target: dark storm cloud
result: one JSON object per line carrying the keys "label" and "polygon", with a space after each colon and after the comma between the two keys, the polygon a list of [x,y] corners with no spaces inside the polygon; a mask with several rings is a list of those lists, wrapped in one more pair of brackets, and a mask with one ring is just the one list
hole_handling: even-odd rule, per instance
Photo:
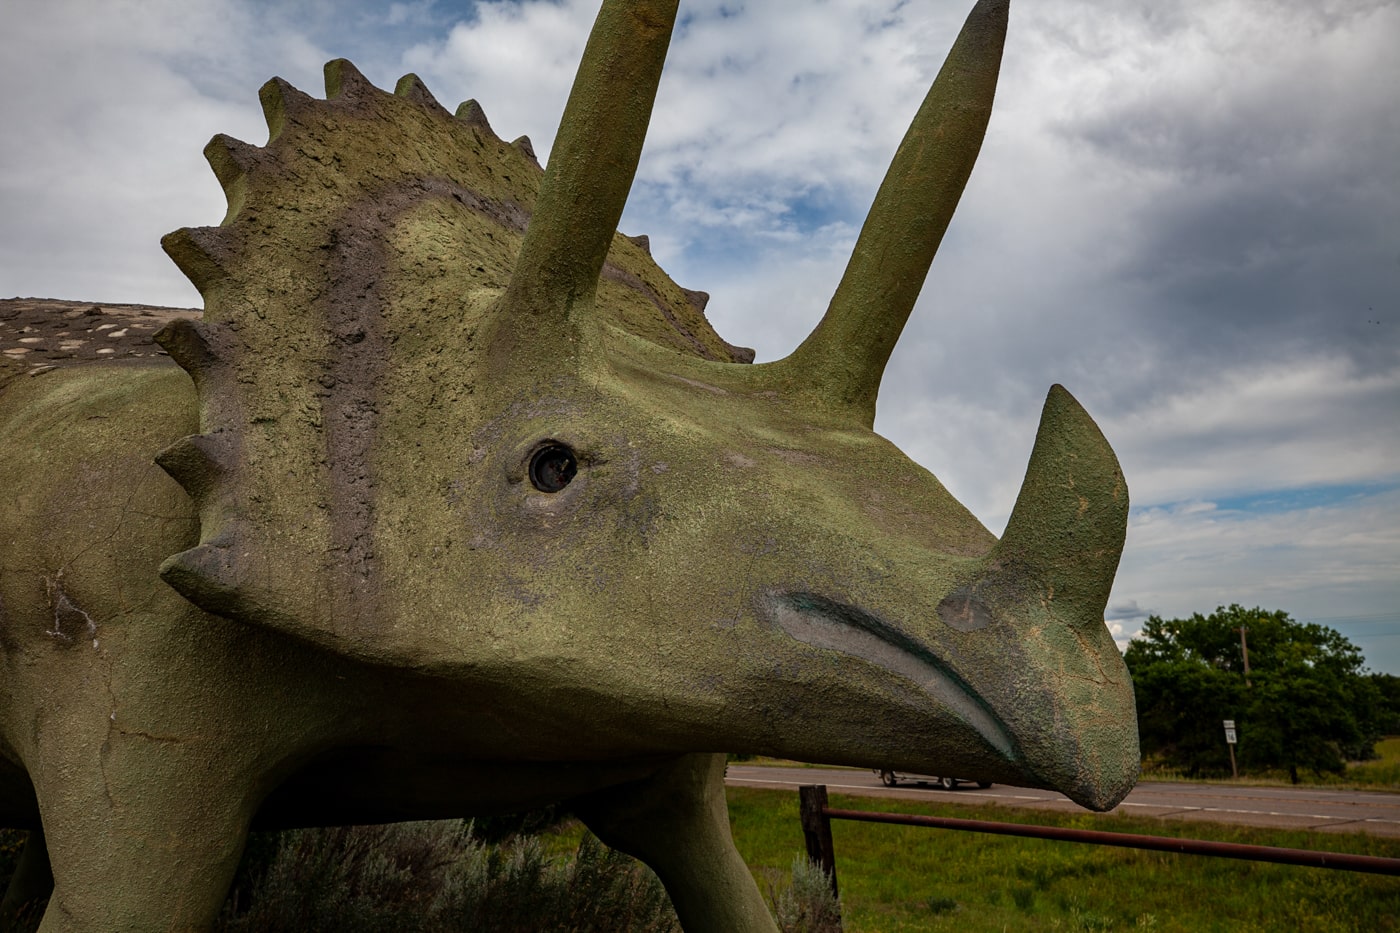
{"label": "dark storm cloud", "polygon": [[[1151,293],[1155,306],[1141,323],[1171,343],[1172,348],[1210,361],[1240,352],[1242,342],[1253,352],[1278,352],[1287,357],[1307,345],[1327,345],[1344,351],[1368,368],[1393,365],[1395,345],[1386,346],[1366,322],[1394,316],[1399,285],[1400,189],[1383,182],[1400,162],[1400,135],[1357,140],[1346,157],[1329,164],[1309,163],[1279,142],[1268,157],[1224,171],[1206,157],[1193,162],[1194,151],[1184,151],[1180,162],[1160,168],[1179,179],[1139,211],[1134,252],[1113,271]],[[1095,146],[1126,162],[1134,157],[1131,141],[1114,151],[1115,139],[1102,131],[1091,138]]]}
{"label": "dark storm cloud", "polygon": [[[1135,178],[1151,196],[1129,207],[1135,240],[1112,272],[1143,289],[1149,299],[1139,316],[1139,325],[1162,341],[1164,350],[1187,357],[1186,370],[1245,355],[1287,358],[1320,347],[1344,353],[1366,372],[1395,366],[1399,328],[1383,326],[1387,317],[1394,323],[1400,286],[1400,112],[1393,106],[1393,88],[1400,86],[1400,60],[1375,32],[1400,26],[1393,7],[1374,3],[1287,5],[1271,12],[1277,21],[1253,22],[1263,41],[1249,44],[1178,8],[1165,22],[1139,21],[1139,31],[1150,43],[1191,38],[1182,57],[1192,64],[1190,48],[1210,47],[1215,57],[1184,68],[1166,63],[1157,74],[1125,74],[1093,111],[1069,115],[1055,128],[1066,140]],[[1262,11],[1253,3],[1215,6],[1217,22],[1247,22]],[[1279,32],[1292,41],[1274,44]]]}

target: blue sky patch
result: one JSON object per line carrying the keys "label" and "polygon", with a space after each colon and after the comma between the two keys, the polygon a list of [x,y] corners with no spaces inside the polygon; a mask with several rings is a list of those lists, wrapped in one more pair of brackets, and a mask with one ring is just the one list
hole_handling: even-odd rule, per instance
{"label": "blue sky patch", "polygon": [[1400,483],[1383,484],[1345,484],[1289,489],[1271,490],[1215,499],[1216,510],[1243,512],[1254,514],[1269,514],[1353,504],[1360,500],[1400,488]]}
{"label": "blue sky patch", "polygon": [[1251,516],[1267,515],[1353,505],[1369,498],[1400,490],[1400,482],[1349,483],[1265,490],[1226,496],[1148,504],[1131,508],[1134,518],[1148,513],[1165,511],[1177,514],[1207,512],[1225,519],[1232,513]]}

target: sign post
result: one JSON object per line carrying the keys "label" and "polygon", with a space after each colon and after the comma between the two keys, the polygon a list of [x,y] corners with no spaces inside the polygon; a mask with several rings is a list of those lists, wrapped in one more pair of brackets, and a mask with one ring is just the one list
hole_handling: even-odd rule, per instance
{"label": "sign post", "polygon": [[1238,773],[1234,751],[1234,747],[1237,742],[1237,735],[1234,720],[1224,720],[1223,722],[1227,746],[1229,751],[1233,777],[1238,780]]}

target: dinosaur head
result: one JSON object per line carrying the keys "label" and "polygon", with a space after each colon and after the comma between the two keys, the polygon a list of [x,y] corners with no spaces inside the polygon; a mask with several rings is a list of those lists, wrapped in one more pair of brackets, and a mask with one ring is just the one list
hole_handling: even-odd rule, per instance
{"label": "dinosaur head", "polygon": [[817,761],[930,771],[1059,789],[1088,807],[1112,807],[1136,779],[1137,745],[1131,682],[1101,617],[1123,542],[1128,495],[1112,449],[1066,390],[1051,388],[1023,489],[999,542],[928,473],[871,430],[880,378],[974,163],[991,107],[1006,24],[1006,0],[979,2],[895,157],[825,317],[790,357],[753,366],[704,322],[702,295],[678,288],[617,225],[632,180],[676,12],[674,0],[607,0],[592,33],[546,172],[523,141],[501,142],[472,101],[450,116],[411,75],[390,95],[374,88],[345,61],[327,65],[327,100],[313,100],[274,78],[262,91],[271,137],[264,148],[217,136],[206,151],[231,205],[221,227],[177,230],[164,245],[206,297],[206,320],[173,324],[160,339],[196,381],[204,433],[179,441],[158,458],[198,504],[202,539],[161,568],[165,579],[204,610],[288,633],[358,659],[461,685],[464,702],[481,702],[479,744],[535,760],[735,749]]}

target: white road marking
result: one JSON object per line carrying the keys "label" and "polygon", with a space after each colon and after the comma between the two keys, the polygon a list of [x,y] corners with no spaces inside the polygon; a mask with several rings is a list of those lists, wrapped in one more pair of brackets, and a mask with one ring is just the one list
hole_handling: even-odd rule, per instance
{"label": "white road marking", "polygon": [[[730,777],[726,779],[726,783],[734,784],[739,783],[762,785],[779,784],[784,785],[799,786],[803,782],[793,781],[771,780],[739,778]],[[834,784],[828,783],[824,785],[829,788],[846,789],[852,789],[866,791],[874,789],[867,785]]]}

